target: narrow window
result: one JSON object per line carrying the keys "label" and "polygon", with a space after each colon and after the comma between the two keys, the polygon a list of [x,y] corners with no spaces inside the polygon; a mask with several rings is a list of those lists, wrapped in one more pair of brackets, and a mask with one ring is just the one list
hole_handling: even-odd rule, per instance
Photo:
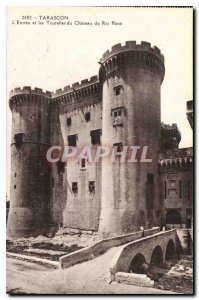
{"label": "narrow window", "polygon": [[88,113],[85,113],[85,118],[86,122],[89,122],[90,120],[90,112],[86,112]]}
{"label": "narrow window", "polygon": [[181,179],[179,182],[179,196],[181,200]]}
{"label": "narrow window", "polygon": [[71,119],[70,117],[68,118],[67,119],[67,126],[71,126],[71,122],[72,124]]}
{"label": "narrow window", "polygon": [[167,194],[167,189],[166,180],[164,183],[164,197],[166,200]]}
{"label": "narrow window", "polygon": [[54,189],[54,178],[52,178],[52,186]]}
{"label": "narrow window", "polygon": [[118,110],[118,116],[121,116],[122,114],[122,110]]}
{"label": "narrow window", "polygon": [[121,91],[123,87],[124,86],[120,85],[113,88],[113,89],[116,96],[120,95]]}
{"label": "narrow window", "polygon": [[188,200],[190,200],[190,180],[188,180],[188,192],[187,190],[188,194]]}
{"label": "narrow window", "polygon": [[22,145],[24,134],[25,133],[17,133],[19,134],[15,134],[14,137],[15,143],[17,148],[21,147]]}
{"label": "narrow window", "polygon": [[16,185],[14,185],[14,189],[16,189]]}
{"label": "narrow window", "polygon": [[114,147],[118,147],[116,149],[117,152],[122,152],[123,148],[122,143],[120,142],[118,143],[113,144]]}
{"label": "narrow window", "polygon": [[59,173],[58,178],[58,180],[59,186],[63,186],[63,173]]}
{"label": "narrow window", "polygon": [[82,160],[81,158],[81,168],[85,168],[85,165],[86,161],[84,157]]}
{"label": "narrow window", "polygon": [[154,181],[154,175],[151,173],[147,173],[146,176],[146,193],[147,191],[146,197],[146,201],[147,209],[153,209],[153,205],[154,193],[153,189],[154,185],[153,187]]}
{"label": "narrow window", "polygon": [[18,175],[15,173],[14,176],[15,177]]}
{"label": "narrow window", "polygon": [[154,182],[154,175],[150,173],[147,173],[147,183],[149,184],[153,184]]}
{"label": "narrow window", "polygon": [[57,163],[57,167],[58,173],[64,173],[65,169],[65,162],[59,161]]}
{"label": "narrow window", "polygon": [[101,130],[99,129],[95,130],[94,130],[90,132],[91,140],[91,144],[94,145],[100,145],[101,142],[100,139]]}
{"label": "narrow window", "polygon": [[72,192],[75,194],[79,193],[78,192],[78,186],[77,182],[72,182]]}
{"label": "narrow window", "polygon": [[117,87],[115,90],[115,94],[116,96],[120,94],[120,87]]}
{"label": "narrow window", "polygon": [[95,181],[89,181],[89,192],[93,194],[95,193]]}
{"label": "narrow window", "polygon": [[77,135],[75,134],[73,135],[69,135],[68,138],[68,146],[71,146],[76,147],[76,145]]}

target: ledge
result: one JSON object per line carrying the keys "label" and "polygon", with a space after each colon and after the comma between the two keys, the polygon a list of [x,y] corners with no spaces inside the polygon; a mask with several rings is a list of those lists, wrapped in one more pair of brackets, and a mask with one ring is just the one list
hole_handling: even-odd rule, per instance
{"label": "ledge", "polygon": [[37,257],[24,255],[8,252],[6,252],[6,256],[10,258],[18,259],[19,260],[26,261],[39,264],[50,268],[57,269],[59,268],[59,263],[55,261],[51,261],[46,259],[41,259]]}

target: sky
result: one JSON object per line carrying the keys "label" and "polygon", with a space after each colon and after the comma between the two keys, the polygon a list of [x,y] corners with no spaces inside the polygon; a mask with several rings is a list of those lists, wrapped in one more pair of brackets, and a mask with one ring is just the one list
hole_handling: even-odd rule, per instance
{"label": "sky", "polygon": [[[186,101],[193,99],[193,80],[192,75],[193,71],[192,52],[192,9],[188,8],[135,8],[115,7],[110,8],[56,7],[47,8],[37,7],[18,8],[8,7],[7,13],[7,103],[9,99],[9,91],[16,87],[29,86],[43,88],[43,90],[55,91],[55,90],[98,74],[99,66],[98,62],[106,50],[110,50],[113,45],[119,43],[124,45],[125,41],[134,40],[138,42],[146,41],[160,48],[165,58],[165,77],[161,89],[161,120],[167,124],[177,123],[182,136],[180,148],[192,146],[192,131],[186,117]],[[51,25],[42,20],[44,16],[61,16],[67,16],[72,25]],[[11,114],[8,106],[7,115],[7,162],[8,167],[7,175],[9,176],[10,161],[9,156],[11,129]],[[16,20],[38,22],[34,25],[16,24]],[[92,22],[93,25],[75,25],[74,22]],[[122,23],[122,25],[112,25],[112,21]],[[102,22],[109,22],[109,25],[102,25]],[[9,194],[9,177],[7,184]],[[95,26],[96,20],[100,24]],[[39,25],[38,21],[45,23]]]}

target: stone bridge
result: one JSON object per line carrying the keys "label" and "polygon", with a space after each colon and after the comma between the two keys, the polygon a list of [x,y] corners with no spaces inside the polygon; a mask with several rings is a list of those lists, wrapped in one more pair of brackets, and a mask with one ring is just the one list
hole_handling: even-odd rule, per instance
{"label": "stone bridge", "polygon": [[150,236],[144,237],[124,245],[121,247],[112,261],[110,266],[111,280],[114,281],[115,279],[115,274],[119,272],[125,272],[127,273],[131,271],[136,273],[136,271],[143,263],[147,264],[151,266],[163,266],[165,261],[175,255],[176,251],[177,234],[175,229],[171,229],[173,230],[164,231],[156,233]]}

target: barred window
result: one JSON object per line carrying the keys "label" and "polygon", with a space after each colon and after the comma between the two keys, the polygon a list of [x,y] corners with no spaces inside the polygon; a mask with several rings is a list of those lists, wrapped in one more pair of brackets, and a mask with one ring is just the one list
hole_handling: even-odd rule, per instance
{"label": "barred window", "polygon": [[119,126],[123,126],[124,117],[126,112],[126,111],[125,107],[120,107],[112,109],[112,112],[111,112],[113,119],[113,125],[114,127]]}

